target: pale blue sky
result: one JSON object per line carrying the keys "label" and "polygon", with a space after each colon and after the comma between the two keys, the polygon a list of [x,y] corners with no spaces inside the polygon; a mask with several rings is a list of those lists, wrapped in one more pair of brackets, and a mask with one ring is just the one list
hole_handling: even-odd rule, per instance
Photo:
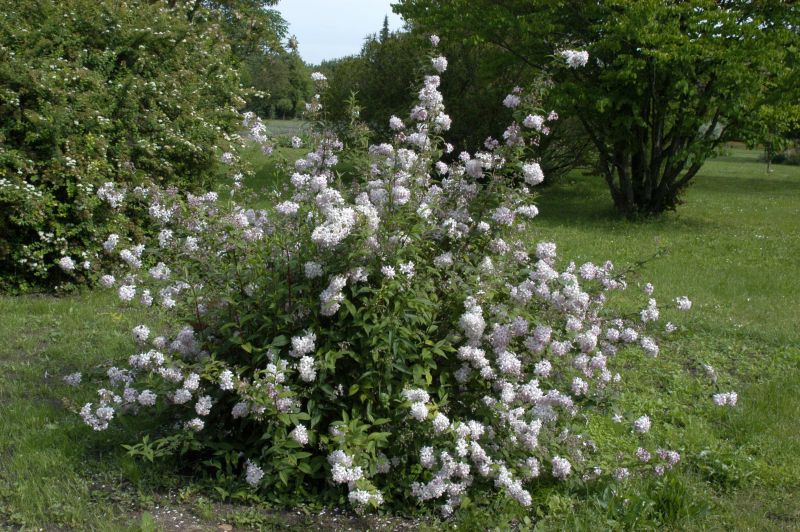
{"label": "pale blue sky", "polygon": [[289,25],[289,35],[294,35],[298,38],[300,55],[307,62],[316,64],[325,59],[332,59],[358,53],[367,34],[379,32],[385,15],[389,15],[390,30],[402,28],[402,19],[391,11],[391,0],[281,0],[276,7]]}

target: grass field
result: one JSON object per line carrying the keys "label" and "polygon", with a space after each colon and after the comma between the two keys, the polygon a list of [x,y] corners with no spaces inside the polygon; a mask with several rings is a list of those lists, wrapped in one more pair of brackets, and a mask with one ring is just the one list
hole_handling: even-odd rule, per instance
{"label": "grass field", "polygon": [[268,134],[272,137],[281,136],[288,136],[299,135],[309,130],[308,122],[301,120],[284,120],[273,119],[263,121],[267,127]]}
{"label": "grass field", "polygon": [[[541,192],[537,239],[557,241],[561,257],[581,262],[611,260],[620,268],[660,252],[661,256],[641,267],[632,284],[651,281],[661,302],[683,294],[695,301],[691,314],[666,316],[682,326],[674,338],[662,346],[662,355],[630,378],[620,407],[648,411],[654,419],[653,437],[682,452],[683,460],[676,473],[660,481],[633,480],[612,490],[599,487],[573,493],[566,490],[536,493],[530,523],[540,529],[670,528],[674,529],[773,530],[800,528],[800,291],[800,168],[779,166],[769,175],[753,151],[734,150],[706,165],[678,211],[644,224],[619,220],[611,210],[608,195],[599,179],[577,174]],[[134,347],[128,331],[140,320],[136,310],[121,308],[109,294],[89,291],[64,297],[0,297],[0,527],[90,530],[215,530],[222,521],[243,528],[378,528],[385,523],[310,513],[285,513],[221,504],[188,472],[167,470],[129,459],[119,445],[137,440],[141,435],[136,424],[116,424],[105,433],[91,434],[76,414],[91,386],[76,392],[61,381],[62,375],[83,370],[85,383],[99,378],[111,364],[127,358]],[[713,364],[719,375],[719,391],[737,390],[740,404],[733,410],[715,408],[709,396],[716,391],[702,374],[701,363]],[[504,527],[502,509],[483,509],[462,519],[463,528]],[[270,186],[282,162],[260,162],[250,185]],[[608,438],[607,425],[601,421],[588,427],[595,440]],[[385,526],[418,528],[418,524],[400,519]]]}
{"label": "grass field", "polygon": [[[682,317],[686,330],[667,347],[651,369],[636,376],[632,395],[622,400],[651,406],[668,425],[661,434],[688,457],[683,470],[686,487],[708,506],[706,516],[693,522],[696,526],[717,529],[796,529],[800,527],[800,432],[796,429],[800,416],[800,264],[800,168],[779,165],[768,175],[757,153],[738,149],[707,164],[686,197],[686,203],[678,212],[645,224],[622,221],[611,212],[609,195],[596,178],[574,178],[542,193],[539,238],[557,241],[562,255],[576,261],[612,259],[619,267],[663,251],[664,255],[641,268],[641,282],[652,281],[660,301],[687,293],[695,303],[689,317]],[[722,412],[710,402],[711,386],[699,386],[702,362],[712,364],[719,374],[719,390],[738,390],[741,404],[731,412]],[[591,516],[594,508],[582,508]]]}

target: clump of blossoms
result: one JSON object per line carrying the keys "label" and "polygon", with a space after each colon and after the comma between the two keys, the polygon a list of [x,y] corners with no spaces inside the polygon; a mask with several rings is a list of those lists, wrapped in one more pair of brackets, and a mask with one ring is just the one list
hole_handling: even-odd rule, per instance
{"label": "clump of blossoms", "polygon": [[583,67],[588,63],[589,57],[588,52],[584,51],[568,50],[564,50],[558,54],[566,61],[567,65],[571,68],[579,68]]}
{"label": "clump of blossoms", "polygon": [[[392,140],[367,149],[368,174],[343,185],[335,171],[342,142],[321,132],[276,195],[273,209],[255,210],[213,194],[197,196],[152,188],[147,195],[159,237],[119,252],[121,271],[105,274],[102,283],[126,301],[153,307],[172,316],[171,326],[159,331],[143,325],[130,332],[140,346],[125,367],[108,369],[109,384],[80,413],[90,427],[102,431],[119,416],[143,414],[160,419],[150,438],[132,449],[150,445],[188,455],[199,464],[225,447],[230,463],[238,464],[243,483],[263,492],[342,494],[359,511],[389,502],[396,507],[436,503],[445,517],[456,510],[467,493],[497,492],[530,506],[533,482],[596,478],[608,458],[583,432],[587,416],[623,382],[620,371],[643,351],[656,357],[657,302],[643,302],[643,319],[622,319],[605,306],[609,293],[629,286],[610,263],[577,265],[560,261],[555,243],[532,241],[530,229],[537,212],[529,186],[542,181],[535,162],[515,158],[531,137],[517,126],[508,128],[504,143],[487,143],[487,151],[463,153],[449,165],[439,158],[451,148],[440,137],[450,127],[435,74],[428,75],[408,119],[391,117]],[[633,463],[604,472],[622,480],[650,453],[643,448]],[[636,413],[634,438],[650,430],[650,413]],[[529,119],[523,127],[541,133],[552,116]],[[447,70],[447,60],[437,55],[430,64],[439,75]],[[680,459],[663,450],[662,469]]]}

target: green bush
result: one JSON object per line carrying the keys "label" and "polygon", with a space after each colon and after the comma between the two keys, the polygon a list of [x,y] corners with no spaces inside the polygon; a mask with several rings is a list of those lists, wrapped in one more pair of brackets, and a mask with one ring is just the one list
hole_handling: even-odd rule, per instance
{"label": "green bush", "polygon": [[[772,157],[770,162],[777,164],[796,165],[800,165],[800,148],[798,148],[798,143],[795,141],[793,145],[779,153],[776,154]],[[769,159],[765,153],[763,160],[768,161]]]}
{"label": "green bush", "polygon": [[[133,0],[128,1],[50,0],[28,1],[0,0],[0,229],[0,287],[24,288],[87,280],[98,267],[98,237],[114,232],[124,235],[147,228],[140,206],[118,207],[114,196],[98,197],[98,189],[111,182],[115,193],[132,194],[136,187],[151,182],[176,185],[191,190],[205,185],[216,172],[220,155],[237,130],[243,91],[226,42],[212,14],[202,10],[192,11],[181,2]],[[54,265],[62,255],[73,257],[77,267],[68,278]]]}

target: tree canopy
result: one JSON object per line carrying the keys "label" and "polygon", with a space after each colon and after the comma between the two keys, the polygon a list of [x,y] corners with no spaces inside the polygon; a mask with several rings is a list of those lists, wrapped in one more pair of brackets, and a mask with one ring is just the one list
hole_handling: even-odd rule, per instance
{"label": "tree canopy", "polygon": [[[505,0],[501,2],[486,0],[402,0],[394,9],[422,29],[439,32],[443,37],[488,43],[531,69],[545,71],[555,83],[559,114],[579,118],[598,152],[599,167],[618,209],[630,215],[652,214],[673,208],[703,163],[724,142],[741,136],[753,119],[752,113],[769,92],[770,84],[797,49],[798,8],[791,3],[772,0],[757,2],[742,0],[691,0],[678,2],[659,0],[614,0],[598,2]],[[584,68],[570,68],[558,54],[569,49],[588,50],[590,59]]]}

